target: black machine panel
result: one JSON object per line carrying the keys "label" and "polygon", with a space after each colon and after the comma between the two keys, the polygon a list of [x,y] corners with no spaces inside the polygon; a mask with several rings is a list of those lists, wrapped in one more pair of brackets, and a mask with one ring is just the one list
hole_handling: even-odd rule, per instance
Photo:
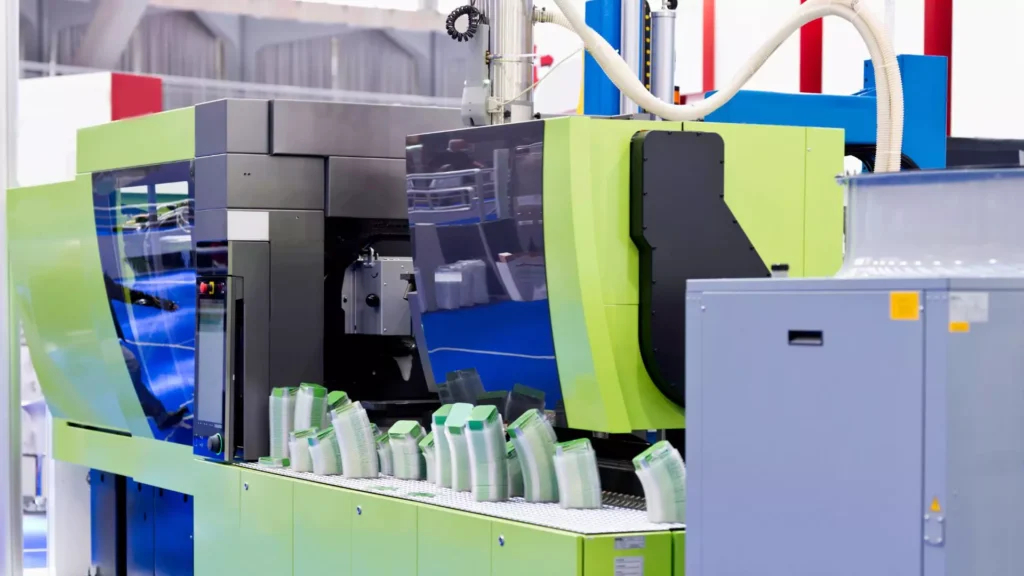
{"label": "black machine panel", "polygon": [[1007,140],[964,138],[951,138],[947,139],[947,168],[968,168],[1009,167],[1024,166],[1024,140]]}
{"label": "black machine panel", "polygon": [[196,353],[196,374],[197,390],[193,450],[195,454],[212,459],[230,461],[234,459],[244,459],[244,431],[231,416],[233,412],[241,413],[244,396],[235,384],[244,382],[244,356],[242,279],[228,276],[200,276],[196,281],[197,304]]}
{"label": "black machine panel", "polygon": [[666,396],[681,406],[685,406],[685,304],[686,282],[691,279],[767,277],[770,273],[725,201],[724,176],[724,142],[718,134],[694,132],[645,131],[635,134],[631,144],[630,234],[640,253],[640,277],[639,336],[642,359],[653,381]]}

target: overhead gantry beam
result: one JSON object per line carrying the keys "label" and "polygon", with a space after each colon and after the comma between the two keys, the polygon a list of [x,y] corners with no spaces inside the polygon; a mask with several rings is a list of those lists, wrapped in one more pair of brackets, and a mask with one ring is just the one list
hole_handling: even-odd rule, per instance
{"label": "overhead gantry beam", "polygon": [[416,31],[444,31],[445,16],[434,10],[401,10],[374,8],[292,0],[150,0],[150,6],[174,10],[245,15],[259,18],[298,21],[327,24],[342,24],[366,28],[385,28]]}

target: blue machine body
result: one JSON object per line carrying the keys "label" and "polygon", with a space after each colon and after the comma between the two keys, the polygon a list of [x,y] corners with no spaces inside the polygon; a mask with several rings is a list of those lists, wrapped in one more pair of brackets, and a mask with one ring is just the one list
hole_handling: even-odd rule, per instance
{"label": "blue machine body", "polygon": [[97,470],[91,470],[89,476],[91,499],[91,531],[92,563],[100,574],[123,574],[127,576],[191,576],[194,572],[194,501],[191,496],[141,483],[136,480]]}

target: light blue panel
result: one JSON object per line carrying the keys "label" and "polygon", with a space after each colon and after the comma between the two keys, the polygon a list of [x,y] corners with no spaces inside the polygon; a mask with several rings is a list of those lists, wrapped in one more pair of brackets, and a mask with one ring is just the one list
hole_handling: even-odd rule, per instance
{"label": "light blue panel", "polygon": [[[924,399],[925,426],[924,461],[924,481],[920,513],[925,524],[925,534],[931,538],[935,532],[941,533],[944,529],[946,507],[949,502],[947,483],[947,450],[948,376],[949,340],[948,290],[931,290],[926,293],[925,315],[927,324],[926,351],[926,393]],[[925,545],[923,554],[924,576],[946,576],[946,550],[944,545]],[[936,497],[943,509],[941,516],[932,517],[929,508]],[[961,341],[964,335],[956,335]]]}
{"label": "light blue panel", "polygon": [[[944,504],[946,569],[929,572],[928,576],[988,575],[1005,576],[1024,574],[1024,481],[1024,327],[1024,291],[974,290],[967,293],[988,297],[988,321],[971,323],[968,333],[948,333],[947,427],[947,500]],[[929,435],[926,444],[931,455],[933,437]],[[929,396],[935,387],[936,382],[929,382]]]}
{"label": "light blue panel", "polygon": [[[698,378],[688,378],[688,411],[699,413],[697,441],[688,443],[689,468],[701,474],[689,501],[699,509],[687,533],[696,538],[688,548],[687,576],[724,576],[733,574],[863,576],[867,574],[920,574],[922,569],[921,507],[923,423],[924,321],[891,321],[889,291],[792,293],[768,282],[760,284],[772,292],[701,294],[701,327],[686,337],[703,339]],[[821,331],[822,345],[791,345],[790,331]]]}
{"label": "light blue panel", "polygon": [[685,437],[686,446],[687,482],[688,499],[685,519],[687,527],[685,543],[685,572],[691,574],[697,574],[703,563],[701,526],[703,526],[703,500],[692,495],[703,493],[703,467],[693,465],[695,461],[699,461],[703,442],[703,388],[700,384],[703,367],[703,353],[702,336],[703,318],[701,301],[697,296],[688,293],[686,302],[685,373],[685,390],[687,427]]}

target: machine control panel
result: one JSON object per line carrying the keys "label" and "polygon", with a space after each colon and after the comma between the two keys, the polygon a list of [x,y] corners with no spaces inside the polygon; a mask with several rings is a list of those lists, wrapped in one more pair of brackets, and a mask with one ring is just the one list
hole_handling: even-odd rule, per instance
{"label": "machine control panel", "polygon": [[239,361],[243,350],[241,341],[241,279],[227,276],[211,277],[198,277],[196,286],[197,314],[195,354],[196,414],[193,436],[193,451],[195,455],[219,461],[233,461],[236,446],[242,441],[234,432],[232,415],[240,399],[235,394],[235,381],[241,378]]}
{"label": "machine control panel", "polygon": [[207,438],[207,450],[213,454],[217,455],[221,455],[223,452],[223,438],[221,434],[217,433]]}

